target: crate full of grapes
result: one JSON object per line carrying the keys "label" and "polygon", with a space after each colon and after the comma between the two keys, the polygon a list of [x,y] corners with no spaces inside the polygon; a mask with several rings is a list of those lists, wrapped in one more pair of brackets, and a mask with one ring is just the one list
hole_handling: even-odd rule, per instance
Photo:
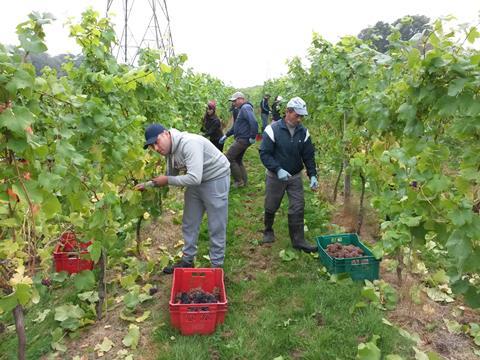
{"label": "crate full of grapes", "polygon": [[219,268],[176,268],[174,272],[169,306],[172,326],[179,329],[183,335],[203,334],[204,335],[213,333],[216,329],[216,325],[224,322],[228,304],[225,290],[223,269]]}
{"label": "crate full of grapes", "polygon": [[374,280],[379,278],[379,264],[381,260],[376,259],[372,253],[360,240],[357,234],[336,234],[332,235],[318,236],[316,239],[320,259],[323,264],[331,274],[349,273],[353,280]]}

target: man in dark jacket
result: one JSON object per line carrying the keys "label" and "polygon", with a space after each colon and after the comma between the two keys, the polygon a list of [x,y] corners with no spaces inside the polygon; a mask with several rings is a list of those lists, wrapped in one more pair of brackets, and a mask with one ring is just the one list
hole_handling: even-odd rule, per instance
{"label": "man in dark jacket", "polygon": [[307,252],[315,252],[318,248],[306,242],[304,238],[304,209],[305,205],[302,178],[302,169],[305,164],[310,182],[310,186],[313,191],[317,190],[318,186],[314,147],[307,129],[301,125],[302,117],[308,114],[305,102],[300,97],[295,97],[288,102],[285,118],[268,125],[263,134],[263,139],[260,149],[260,158],[267,169],[264,223],[265,225],[263,243],[272,243],[274,239],[273,225],[275,214],[279,207],[286,191],[289,199],[288,220],[289,232],[293,248]]}
{"label": "man in dark jacket", "polygon": [[261,115],[262,123],[262,132],[264,131],[267,126],[268,122],[268,118],[271,112],[270,109],[268,101],[269,101],[270,96],[269,94],[265,94],[260,104]]}
{"label": "man in dark jacket", "polygon": [[235,140],[228,150],[226,156],[230,162],[231,166],[231,173],[234,179],[234,187],[242,187],[247,185],[247,173],[243,163],[243,157],[248,147],[255,143],[255,139],[258,131],[258,124],[255,117],[252,104],[246,101],[245,97],[242,92],[237,92],[228,100],[232,101],[235,108],[239,109],[237,117],[234,121],[233,125],[219,141],[222,145],[228,136],[234,135]]}
{"label": "man in dark jacket", "polygon": [[223,134],[221,127],[221,122],[216,113],[216,103],[214,100],[210,100],[207,105],[207,108],[204,116],[201,130],[204,136],[210,139],[210,140],[219,150],[223,152],[224,144],[218,143]]}

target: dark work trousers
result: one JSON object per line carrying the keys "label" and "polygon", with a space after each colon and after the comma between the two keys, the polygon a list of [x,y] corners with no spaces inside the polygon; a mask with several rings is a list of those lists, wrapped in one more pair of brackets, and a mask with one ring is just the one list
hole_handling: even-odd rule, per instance
{"label": "dark work trousers", "polygon": [[286,181],[279,180],[276,176],[266,176],[265,212],[273,214],[277,211],[281,204],[282,199],[286,190],[289,201],[288,215],[301,214],[303,215],[305,203],[304,198],[304,193],[301,173],[295,176],[290,178]]}
{"label": "dark work trousers", "polygon": [[240,139],[236,139],[227,151],[226,156],[230,163],[231,174],[232,174],[234,181],[235,186],[243,186],[247,185],[247,173],[243,163],[243,157],[247,149],[250,145],[249,140]]}
{"label": "dark work trousers", "polygon": [[217,139],[211,139],[210,137],[210,141],[214,144],[214,146],[222,152],[223,152],[224,144],[220,144],[219,142],[219,138]]}
{"label": "dark work trousers", "polygon": [[262,134],[266,127],[267,127],[268,123],[269,114],[265,113],[261,113],[262,125]]}

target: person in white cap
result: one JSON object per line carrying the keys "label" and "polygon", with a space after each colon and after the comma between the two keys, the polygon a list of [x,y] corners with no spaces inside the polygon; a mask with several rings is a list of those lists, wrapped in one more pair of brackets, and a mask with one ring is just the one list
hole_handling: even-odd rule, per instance
{"label": "person in white cap", "polygon": [[262,132],[264,131],[268,123],[268,119],[271,112],[269,104],[270,94],[265,94],[260,103],[260,108],[262,123]]}
{"label": "person in white cap", "polygon": [[266,128],[263,134],[263,139],[260,149],[260,157],[262,162],[267,169],[264,222],[265,227],[264,231],[263,244],[271,243],[275,241],[273,226],[275,215],[286,191],[289,199],[288,220],[289,233],[293,248],[307,252],[317,252],[317,247],[309,244],[304,238],[304,208],[305,204],[302,177],[302,170],[305,164],[310,182],[310,188],[315,192],[318,187],[317,174],[315,160],[315,151],[308,131],[301,123],[304,116],[308,115],[306,104],[300,97],[294,97],[287,104],[285,118],[273,123]]}
{"label": "person in white cap", "polygon": [[277,95],[272,105],[272,122],[274,122],[280,120],[282,117],[280,113],[280,105],[283,99],[283,97],[279,95]]}
{"label": "person in white cap", "polygon": [[234,135],[235,140],[228,150],[226,154],[227,159],[230,161],[231,171],[234,181],[234,187],[242,187],[247,185],[247,173],[243,161],[243,157],[249,146],[255,143],[258,130],[258,124],[254,113],[252,104],[246,101],[244,94],[240,92],[235,92],[229,100],[233,102],[234,108],[240,109],[231,129],[219,140],[220,144],[224,143],[227,137]]}

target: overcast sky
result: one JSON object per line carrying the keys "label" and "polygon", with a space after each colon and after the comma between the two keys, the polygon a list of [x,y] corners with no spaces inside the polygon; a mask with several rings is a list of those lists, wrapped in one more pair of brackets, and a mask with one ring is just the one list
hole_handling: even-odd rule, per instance
{"label": "overcast sky", "polygon": [[[310,0],[247,0],[239,1],[217,0],[167,0],[175,53],[186,53],[189,58],[188,65],[198,71],[212,74],[231,86],[242,87],[262,84],[266,79],[279,76],[286,71],[285,60],[295,56],[305,56],[314,30],[330,41],[335,42],[344,35],[357,35],[361,29],[373,25],[378,21],[392,22],[402,16],[420,14],[434,19],[446,15],[453,15],[463,22],[478,24],[479,20],[480,0],[401,0],[397,1],[379,0],[334,0],[330,1]],[[85,0],[79,1],[57,0],[16,0],[0,11],[0,44],[17,44],[15,26],[25,20],[30,11],[51,12],[57,19],[54,24],[45,27],[50,55],[68,52],[78,53],[79,49],[68,35],[68,30],[64,23],[68,17],[79,18],[82,11],[91,6],[105,14],[107,0]],[[133,0],[131,28],[133,36],[140,40],[147,27],[149,6],[147,0]],[[123,16],[120,11],[125,0],[113,0],[117,15],[114,21],[120,23]],[[160,21],[163,27],[165,23],[161,16]]]}

